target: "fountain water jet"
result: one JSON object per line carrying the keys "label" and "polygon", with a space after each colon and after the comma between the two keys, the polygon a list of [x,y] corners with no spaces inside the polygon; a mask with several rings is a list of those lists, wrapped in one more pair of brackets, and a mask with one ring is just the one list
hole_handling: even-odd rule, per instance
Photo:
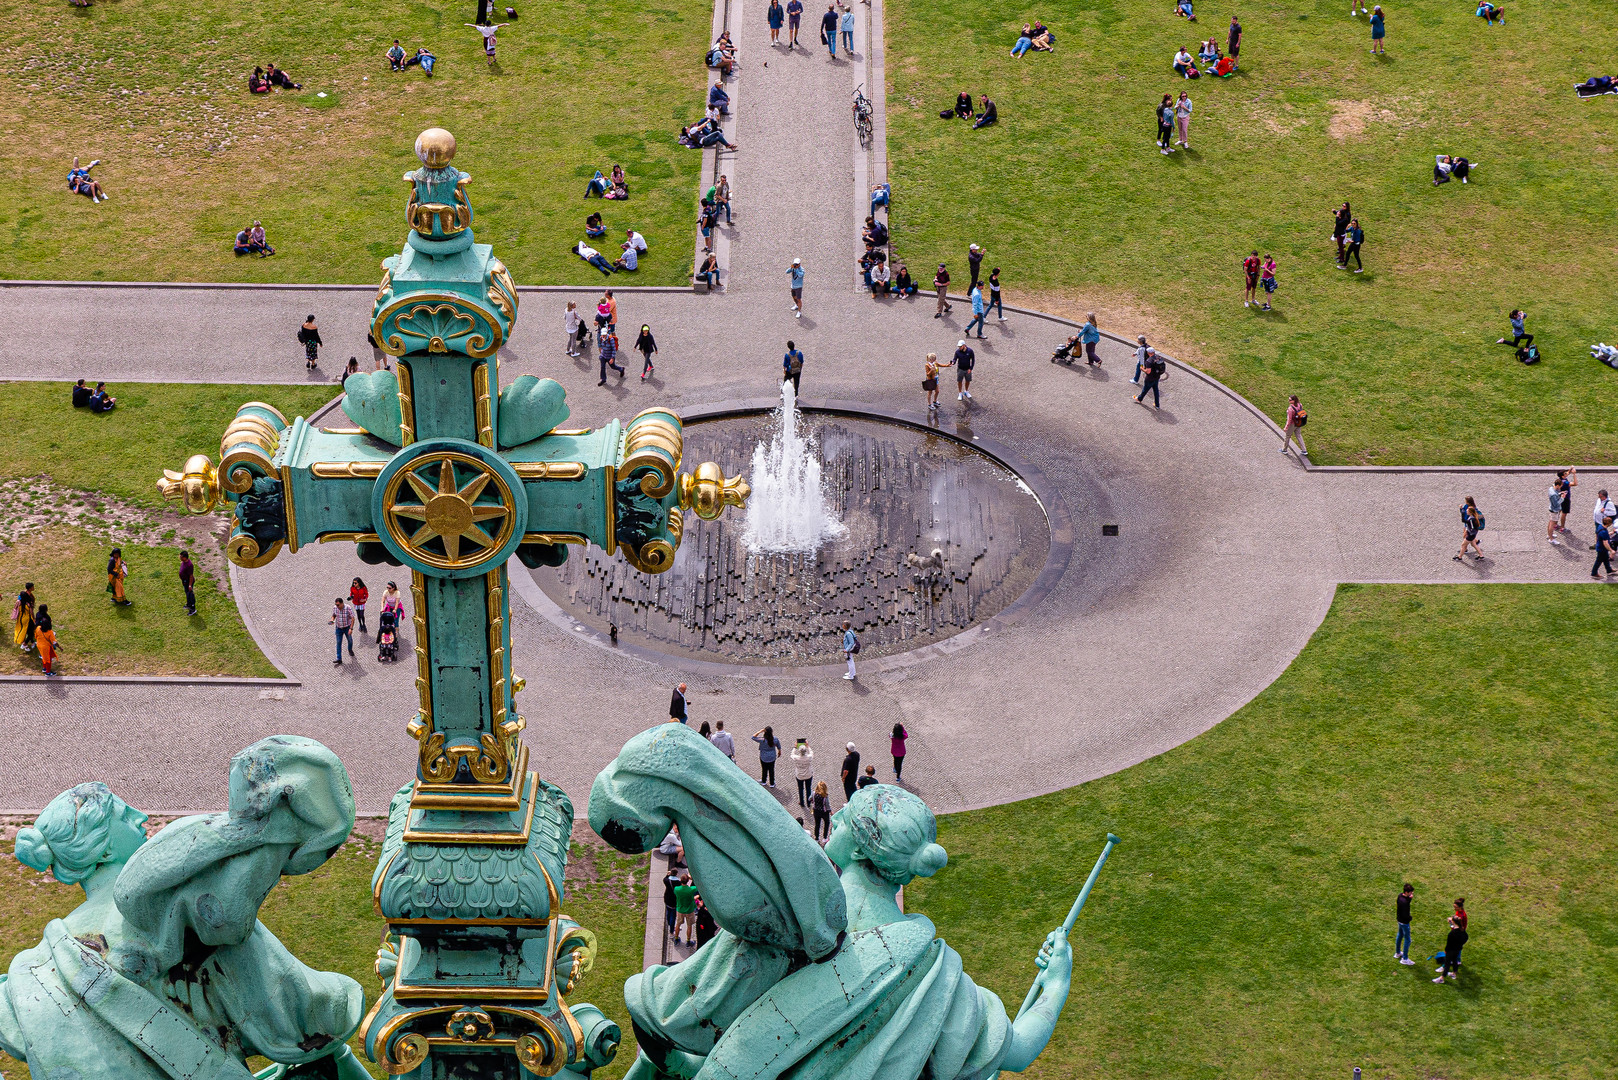
{"label": "fountain water jet", "polygon": [[777,413],[778,429],[768,443],[761,442],[754,448],[750,481],[753,493],[748,505],[743,544],[753,554],[785,553],[814,555],[823,542],[843,535],[847,528],[830,512],[822,483],[822,461],[816,441],[802,432],[793,383],[782,381],[782,403]]}

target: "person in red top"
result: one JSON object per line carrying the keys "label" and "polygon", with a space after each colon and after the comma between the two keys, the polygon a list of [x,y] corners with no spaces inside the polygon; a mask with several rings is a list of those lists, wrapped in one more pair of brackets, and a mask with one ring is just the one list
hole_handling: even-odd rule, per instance
{"label": "person in red top", "polygon": [[361,633],[367,632],[365,620],[365,609],[368,598],[368,590],[361,578],[356,577],[352,580],[349,597],[357,622],[358,628]]}
{"label": "person in red top", "polygon": [[1457,898],[1455,901],[1455,908],[1453,916],[1463,931],[1467,930],[1468,915],[1464,908],[1465,898]]}
{"label": "person in red top", "polygon": [[1256,290],[1259,282],[1260,266],[1259,254],[1255,248],[1242,264],[1245,276],[1244,306],[1249,306],[1256,301]]}

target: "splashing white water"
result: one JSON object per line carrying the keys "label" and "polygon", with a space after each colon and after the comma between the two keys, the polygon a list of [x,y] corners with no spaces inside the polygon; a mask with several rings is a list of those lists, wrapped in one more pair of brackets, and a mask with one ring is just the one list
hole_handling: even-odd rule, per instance
{"label": "splashing white water", "polygon": [[820,452],[813,438],[800,433],[794,388],[790,381],[782,382],[782,404],[777,413],[778,427],[770,442],[756,444],[749,481],[753,492],[749,499],[743,543],[753,553],[815,553],[823,541],[843,535],[847,528],[830,513],[822,486]]}

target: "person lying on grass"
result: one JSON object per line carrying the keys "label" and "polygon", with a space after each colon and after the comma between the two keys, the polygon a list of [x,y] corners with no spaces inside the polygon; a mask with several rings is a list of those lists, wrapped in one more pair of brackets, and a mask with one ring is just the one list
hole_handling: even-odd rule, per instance
{"label": "person lying on grass", "polygon": [[614,268],[599,251],[586,245],[581,241],[574,246],[571,250],[580,257],[607,275],[614,273]]}
{"label": "person lying on grass", "polygon": [[1471,169],[1476,167],[1478,163],[1469,161],[1463,157],[1452,157],[1448,155],[1436,155],[1433,180],[1434,186],[1449,182],[1452,177],[1460,179],[1463,184],[1467,183]]}
{"label": "person lying on grass", "polygon": [[1024,24],[1020,34],[1010,53],[1011,58],[1020,58],[1032,45],[1032,34],[1030,25]]}
{"label": "person lying on grass", "polygon": [[1196,21],[1193,10],[1192,0],[1177,0],[1176,8],[1174,9],[1174,13],[1191,21]]}
{"label": "person lying on grass", "polygon": [[97,158],[87,166],[80,167],[79,158],[75,157],[72,169],[68,175],[67,181],[70,192],[90,197],[94,203],[98,203],[108,198],[97,181],[91,178],[89,171],[101,162]]}
{"label": "person lying on grass", "polygon": [[418,47],[415,55],[405,61],[404,67],[419,66],[430,79],[433,74],[433,69],[436,62],[436,56],[425,47]]}
{"label": "person lying on grass", "polygon": [[1475,16],[1485,18],[1487,24],[1492,25],[1497,21],[1503,24],[1503,8],[1488,2],[1479,3]]}
{"label": "person lying on grass", "polygon": [[293,82],[290,76],[282,69],[278,68],[275,62],[270,62],[266,69],[266,78],[271,86],[294,90],[302,88],[300,84]]}

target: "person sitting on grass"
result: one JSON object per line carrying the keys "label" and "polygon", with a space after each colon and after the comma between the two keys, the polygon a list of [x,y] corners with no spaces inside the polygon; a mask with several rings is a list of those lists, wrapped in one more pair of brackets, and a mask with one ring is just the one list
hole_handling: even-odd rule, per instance
{"label": "person sitting on grass", "polygon": [[963,92],[958,95],[954,108],[956,118],[973,119],[974,113],[973,96],[968,92]]}
{"label": "person sitting on grass", "polygon": [[87,407],[91,396],[92,392],[86,385],[86,380],[81,378],[76,383],[72,389],[72,405],[76,408]]}
{"label": "person sitting on grass", "polygon": [[116,404],[116,398],[107,393],[104,382],[98,382],[94,391],[88,399],[87,406],[91,412],[100,413],[112,411]]}
{"label": "person sitting on grass", "polygon": [[608,276],[615,272],[613,266],[595,249],[590,247],[581,241],[572,248],[573,252]]}
{"label": "person sitting on grass", "polygon": [[600,211],[594,212],[587,217],[585,231],[587,238],[596,239],[605,237],[606,231]]}
{"label": "person sitting on grass", "polygon": [[245,228],[237,233],[233,245],[233,254],[239,257],[252,253],[251,245],[250,228]]}
{"label": "person sitting on grass", "polygon": [[1174,10],[1175,14],[1190,21],[1196,21],[1193,9],[1192,0],[1177,0],[1176,8]]}
{"label": "person sitting on grass", "polygon": [[980,115],[973,125],[974,130],[988,126],[996,123],[998,118],[996,105],[987,95],[983,95]]}
{"label": "person sitting on grass", "polygon": [[95,159],[87,166],[80,167],[79,157],[75,157],[72,169],[68,175],[67,181],[70,192],[90,197],[95,204],[108,198],[97,181],[90,177],[90,170],[100,163],[99,159]]}
{"label": "person sitting on grass", "polygon": [[254,72],[250,75],[247,86],[251,94],[269,94],[271,86],[263,71],[262,67],[255,67]]}
{"label": "person sitting on grass", "polygon": [[390,66],[390,71],[401,71],[405,70],[406,52],[400,43],[399,39],[394,39],[392,45],[385,54]]}
{"label": "person sitting on grass", "polygon": [[1233,58],[1229,56],[1222,56],[1217,61],[1212,70],[1217,77],[1225,78],[1230,76],[1236,70],[1236,64]]}
{"label": "person sitting on grass", "polygon": [[259,220],[254,220],[249,233],[249,241],[251,250],[263,257],[267,257],[274,254],[274,250],[267,242],[265,230]]}
{"label": "person sitting on grass", "polygon": [[631,228],[625,228],[626,238],[630,244],[634,247],[638,254],[644,254],[648,249],[648,245],[646,240],[643,235]]}
{"label": "person sitting on grass", "polygon": [[621,165],[614,164],[611,171],[610,184],[610,190],[605,193],[603,197],[607,199],[626,200],[629,196],[626,175]]}
{"label": "person sitting on grass", "polygon": [[616,270],[634,272],[638,270],[638,253],[632,242],[626,240],[621,245],[622,254],[612,265]]}
{"label": "person sitting on grass", "polygon": [[1216,40],[1211,38],[1201,43],[1197,58],[1207,64],[1215,63],[1222,55],[1220,48]]}
{"label": "person sitting on grass", "polygon": [[1011,58],[1020,58],[1032,45],[1032,32],[1029,24],[1024,24],[1020,34],[1010,53]]}
{"label": "person sitting on grass", "polygon": [[427,47],[418,47],[415,55],[406,60],[403,66],[407,68],[413,66],[420,66],[426,75],[431,78],[433,74],[433,69],[436,62],[436,57]]}
{"label": "person sitting on grass", "polygon": [[1503,24],[1503,10],[1504,9],[1486,1],[1480,3],[1475,12],[1475,16],[1485,18],[1487,24],[1492,25],[1497,21]]}
{"label": "person sitting on grass", "polygon": [[1053,51],[1055,42],[1054,36],[1048,28],[1036,19],[1032,27],[1032,46],[1034,50],[1044,52]]}
{"label": "person sitting on grass", "polygon": [[278,68],[275,62],[270,62],[266,69],[266,77],[271,86],[294,90],[302,88],[300,84],[293,82],[290,76],[282,69]]}
{"label": "person sitting on grass", "polygon": [[1175,55],[1172,62],[1173,69],[1187,79],[1200,78],[1200,73],[1196,67],[1190,53],[1183,46]]}

